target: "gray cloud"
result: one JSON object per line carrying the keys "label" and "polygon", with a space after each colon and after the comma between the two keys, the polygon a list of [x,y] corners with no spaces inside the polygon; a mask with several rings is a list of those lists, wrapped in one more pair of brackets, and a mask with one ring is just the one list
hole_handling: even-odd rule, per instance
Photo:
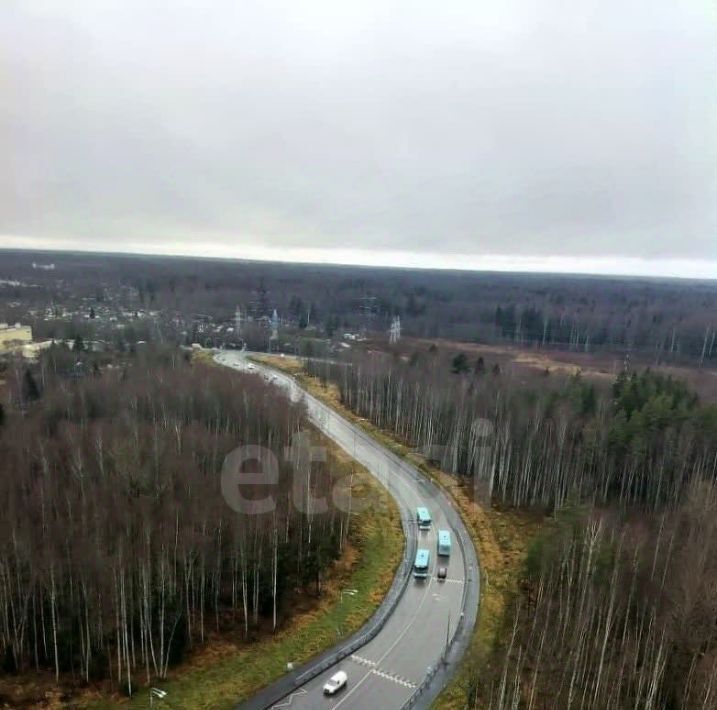
{"label": "gray cloud", "polygon": [[0,6],[0,61],[1,65],[0,146],[5,164],[0,181],[0,233],[44,244],[55,238],[91,249],[143,243],[162,251],[203,240],[216,248],[254,244],[268,249],[341,248],[485,255],[717,259],[717,10],[705,1],[616,0],[469,2],[195,2],[7,0]]}

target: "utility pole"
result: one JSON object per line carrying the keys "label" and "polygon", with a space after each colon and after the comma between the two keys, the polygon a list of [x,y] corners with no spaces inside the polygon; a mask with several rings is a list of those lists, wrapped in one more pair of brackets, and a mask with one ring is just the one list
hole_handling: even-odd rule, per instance
{"label": "utility pole", "polygon": [[444,652],[443,657],[444,664],[447,664],[447,656],[449,643],[450,633],[450,628],[451,614],[449,608],[448,612],[448,616],[446,632],[446,640]]}

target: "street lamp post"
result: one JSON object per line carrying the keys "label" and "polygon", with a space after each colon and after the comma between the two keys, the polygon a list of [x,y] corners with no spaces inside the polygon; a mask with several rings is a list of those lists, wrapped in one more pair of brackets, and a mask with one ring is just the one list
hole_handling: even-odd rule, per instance
{"label": "street lamp post", "polygon": [[[340,604],[343,609],[343,601],[344,595],[349,595],[347,596],[353,597],[358,594],[358,589],[345,589],[340,591]],[[341,620],[339,620],[339,626],[337,626],[337,635],[339,638],[342,634],[341,627]]]}
{"label": "street lamp post", "polygon": [[155,697],[160,700],[164,699],[167,695],[167,692],[161,689],[154,687],[150,688],[150,707],[152,707]]}

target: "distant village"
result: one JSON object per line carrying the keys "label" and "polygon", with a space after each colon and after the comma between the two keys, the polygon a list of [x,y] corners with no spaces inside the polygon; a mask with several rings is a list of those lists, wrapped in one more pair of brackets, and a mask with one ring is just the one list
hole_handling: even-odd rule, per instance
{"label": "distant village", "polygon": [[[55,344],[62,344],[74,350],[79,342],[83,351],[96,352],[136,350],[152,342],[177,344],[196,349],[219,348],[240,349],[297,354],[327,354],[351,348],[352,344],[364,340],[375,325],[371,318],[372,314],[362,302],[358,307],[368,314],[366,325],[358,330],[340,329],[341,322],[317,323],[313,317],[311,305],[305,309],[292,302],[291,312],[282,315],[278,308],[270,305],[266,292],[257,290],[246,304],[236,304],[233,317],[222,318],[206,313],[184,313],[179,310],[147,308],[143,294],[131,286],[123,286],[115,290],[105,288],[93,297],[72,295],[63,303],[54,299],[48,305],[38,305],[34,297],[28,305],[22,299],[6,301],[0,316],[13,316],[19,320],[0,323],[0,357],[16,356],[31,360],[36,359],[40,351]],[[0,298],[9,291],[20,289],[33,294],[33,284],[16,280],[0,281]],[[401,336],[400,318],[395,315],[384,335],[390,343],[397,343]],[[53,272],[56,265],[32,262],[33,271]]]}

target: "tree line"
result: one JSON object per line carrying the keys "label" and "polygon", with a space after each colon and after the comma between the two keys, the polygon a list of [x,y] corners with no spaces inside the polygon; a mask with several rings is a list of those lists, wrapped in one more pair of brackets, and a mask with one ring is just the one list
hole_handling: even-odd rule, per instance
{"label": "tree line", "polygon": [[[274,310],[300,334],[308,330],[326,338],[350,330],[385,334],[394,316],[400,316],[404,335],[465,341],[587,351],[641,352],[660,360],[689,360],[712,365],[717,359],[717,288],[713,282],[536,274],[477,273],[319,265],[298,265],[159,257],[47,254],[57,269],[46,272],[32,270],[31,263],[37,256],[19,252],[3,252],[0,278],[19,282],[0,291],[0,321],[29,321],[39,338],[73,338],[77,329],[88,339],[114,340],[111,325],[91,316],[106,307],[155,312],[151,322],[140,319],[131,324],[137,340],[184,342],[184,337],[204,341],[194,330],[207,315],[215,322],[231,324],[237,306],[253,318],[270,317]],[[65,306],[74,313],[70,321],[46,315]]]}

